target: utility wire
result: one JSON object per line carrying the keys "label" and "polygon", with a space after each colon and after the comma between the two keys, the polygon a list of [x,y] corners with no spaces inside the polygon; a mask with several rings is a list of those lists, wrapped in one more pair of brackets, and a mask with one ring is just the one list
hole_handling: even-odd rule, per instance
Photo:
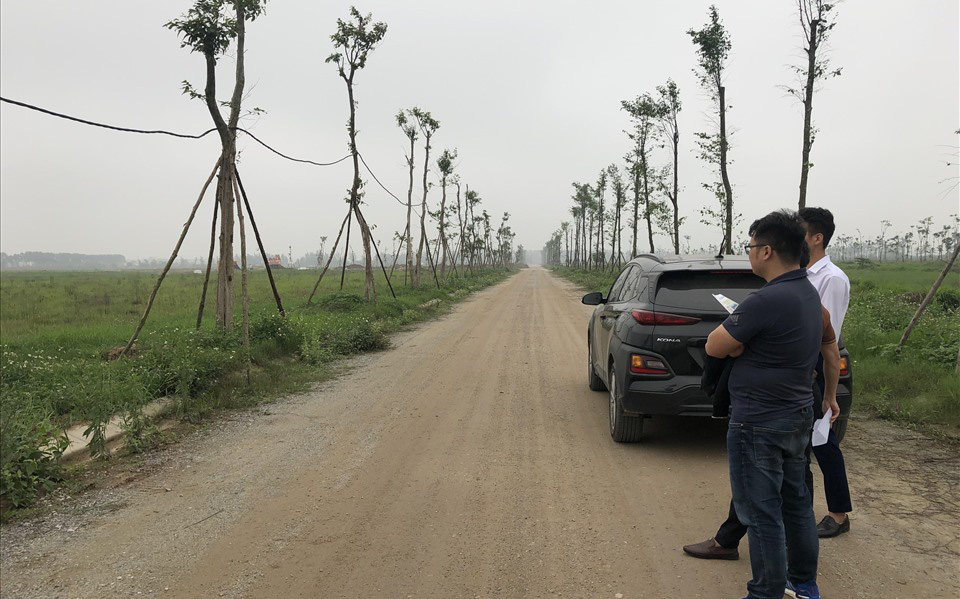
{"label": "utility wire", "polygon": [[[186,139],[199,139],[218,130],[215,128],[209,129],[198,135],[180,133],[163,130],[147,130],[123,127],[92,121],[57,112],[16,100],[0,97],[0,101],[43,113],[48,115],[76,122],[105,129],[131,133],[164,135]],[[240,127],[230,127],[231,130],[243,132],[265,148],[283,158],[294,162],[303,163],[319,166],[330,166],[335,165],[351,157],[351,153],[333,162],[322,163],[304,159],[294,158],[280,152],[267,144],[248,131]],[[407,207],[406,203],[384,186],[367,164],[360,152],[356,153],[366,169],[373,179],[379,184],[381,188],[401,205]],[[411,206],[412,210],[420,217],[420,211]]]}
{"label": "utility wire", "polygon": [[406,207],[407,203],[403,201],[384,186],[372,171],[363,158],[363,157],[358,151],[358,156],[368,172],[373,178],[380,186],[385,191],[399,203],[405,207]]}
{"label": "utility wire", "polygon": [[[379,184],[381,188],[385,191],[399,203],[403,206],[407,208],[407,203],[403,201],[383,185],[370,168],[365,161],[359,151],[357,154],[366,169],[373,179]],[[421,216],[420,212],[416,208],[412,208],[419,218]]]}
{"label": "utility wire", "polygon": [[[0,97],[0,101],[68,120],[102,128],[124,132],[147,134],[157,134],[189,139],[199,139],[217,130],[215,127],[197,135],[179,133],[162,130],[145,130],[121,127],[87,120],[60,113],[22,102]],[[240,127],[232,127],[231,129],[245,133],[262,146],[281,157],[291,161],[310,164],[317,166],[331,166],[339,163],[349,158],[349,154],[335,161],[327,163],[314,162],[310,160],[294,158],[284,154],[273,148],[248,131]]]}
{"label": "utility wire", "polygon": [[[180,133],[163,130],[147,130],[123,127],[92,121],[64,114],[16,100],[0,97],[0,101],[71,121],[93,126],[117,131],[144,134],[155,134],[187,139],[199,139],[218,130],[215,128],[209,129],[198,135]],[[287,160],[319,166],[332,166],[350,158],[351,153],[335,161],[327,163],[321,163],[304,159],[293,158],[273,148],[248,131],[240,127],[232,127],[231,129],[244,133],[270,151]],[[379,184],[382,189],[405,208],[408,204],[391,192],[376,176],[365,161],[362,155],[358,153],[358,156],[371,177]],[[412,207],[417,216],[421,216],[420,211]]]}

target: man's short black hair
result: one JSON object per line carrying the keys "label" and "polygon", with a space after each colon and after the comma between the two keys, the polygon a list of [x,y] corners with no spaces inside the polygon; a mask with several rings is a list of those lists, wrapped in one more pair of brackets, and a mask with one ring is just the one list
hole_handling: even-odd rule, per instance
{"label": "man's short black hair", "polygon": [[813,234],[822,234],[824,249],[828,246],[831,239],[835,231],[834,217],[830,211],[824,208],[806,207],[799,211],[799,216]]}
{"label": "man's short black hair", "polygon": [[771,213],[753,222],[749,229],[749,235],[758,243],[769,245],[785,263],[798,263],[802,260],[805,243],[805,230],[797,213],[787,210],[779,210]]}

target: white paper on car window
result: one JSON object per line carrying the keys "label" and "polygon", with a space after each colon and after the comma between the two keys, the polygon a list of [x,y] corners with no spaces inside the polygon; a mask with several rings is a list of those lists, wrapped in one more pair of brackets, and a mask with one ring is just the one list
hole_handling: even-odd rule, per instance
{"label": "white paper on car window", "polygon": [[737,308],[739,304],[733,300],[727,297],[722,294],[711,294],[726,310],[731,315]]}
{"label": "white paper on car window", "polygon": [[832,409],[828,408],[823,418],[816,420],[813,425],[812,442],[812,446],[820,446],[826,444],[828,439],[830,428],[830,423],[832,416]]}

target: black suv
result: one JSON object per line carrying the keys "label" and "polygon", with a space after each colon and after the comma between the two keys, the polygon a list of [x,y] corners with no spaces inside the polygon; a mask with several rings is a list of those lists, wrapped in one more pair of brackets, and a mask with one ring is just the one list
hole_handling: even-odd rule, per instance
{"label": "black suv", "polygon": [[[753,273],[746,258],[734,257],[661,256],[646,254],[633,259],[623,269],[605,298],[600,292],[585,294],[581,303],[597,306],[589,321],[587,333],[589,387],[595,391],[609,390],[609,426],[611,435],[616,442],[636,442],[641,438],[644,419],[653,415],[685,415],[712,416],[712,401],[700,388],[707,335],[729,315],[712,294],[721,294],[739,303],[765,282]],[[837,394],[842,415],[834,427],[841,439],[846,427],[853,391],[850,361],[841,339],[841,375]]]}

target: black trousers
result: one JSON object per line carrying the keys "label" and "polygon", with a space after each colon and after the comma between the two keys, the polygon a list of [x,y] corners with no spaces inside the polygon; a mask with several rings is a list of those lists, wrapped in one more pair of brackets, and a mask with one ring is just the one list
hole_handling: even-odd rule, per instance
{"label": "black trousers", "polygon": [[[844,460],[837,437],[831,428],[827,444],[815,447],[807,446],[807,462],[805,474],[805,480],[812,502],[813,492],[813,476],[810,466],[810,453],[812,449],[824,478],[824,488],[829,512],[846,513],[852,510]],[[736,548],[741,540],[747,533],[747,527],[739,521],[731,498],[727,518],[719,528],[714,538],[721,547]],[[816,418],[822,418],[822,390],[815,383],[814,388],[814,409]]]}

